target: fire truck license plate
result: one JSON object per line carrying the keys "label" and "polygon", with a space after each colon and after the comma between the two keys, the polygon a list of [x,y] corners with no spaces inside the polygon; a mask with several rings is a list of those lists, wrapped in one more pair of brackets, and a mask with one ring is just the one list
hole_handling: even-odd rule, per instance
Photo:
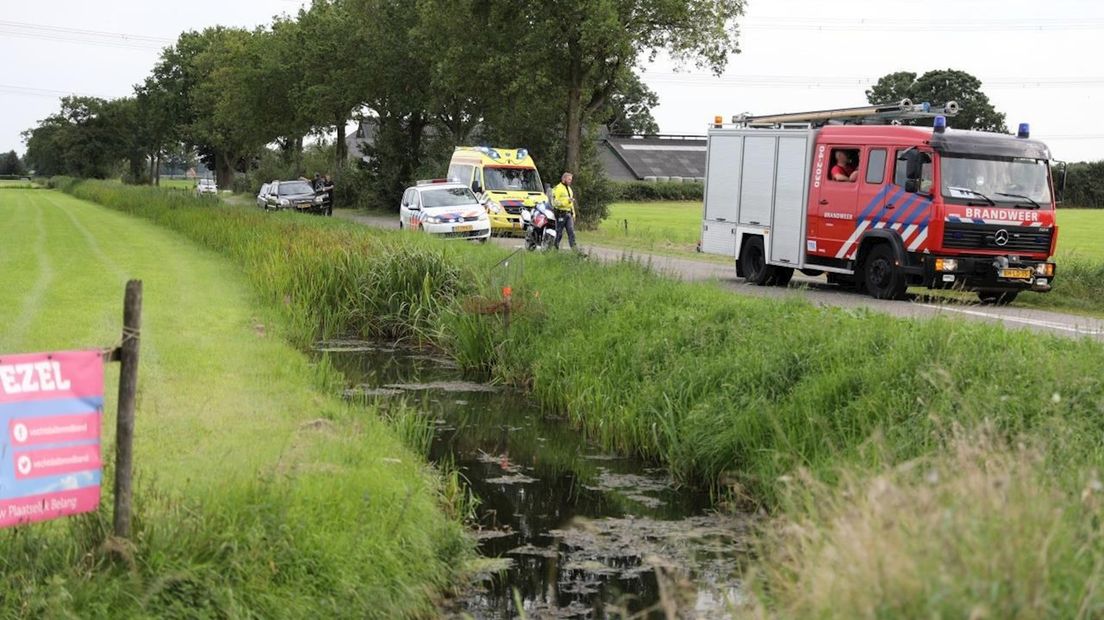
{"label": "fire truck license plate", "polygon": [[1001,278],[1012,279],[1030,279],[1032,276],[1032,270],[1027,268],[1004,268],[999,270],[999,275]]}
{"label": "fire truck license plate", "polygon": [[473,229],[473,225],[456,225],[453,230],[455,232],[467,232]]}

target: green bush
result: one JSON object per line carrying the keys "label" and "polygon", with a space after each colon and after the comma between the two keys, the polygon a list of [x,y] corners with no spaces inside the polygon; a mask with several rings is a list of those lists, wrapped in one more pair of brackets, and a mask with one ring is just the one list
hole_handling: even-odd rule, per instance
{"label": "green bush", "polygon": [[1061,191],[1063,204],[1086,208],[1104,208],[1104,161],[1071,163],[1067,165],[1064,189],[1060,187],[1063,182],[1059,174],[1054,181]]}

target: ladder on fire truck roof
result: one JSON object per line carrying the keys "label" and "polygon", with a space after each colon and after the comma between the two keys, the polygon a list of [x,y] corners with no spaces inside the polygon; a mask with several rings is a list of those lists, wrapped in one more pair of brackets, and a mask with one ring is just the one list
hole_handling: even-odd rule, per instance
{"label": "ladder on fire truck roof", "polygon": [[851,124],[898,124],[904,120],[935,117],[940,115],[953,116],[959,112],[959,105],[953,101],[948,102],[941,107],[935,106],[926,102],[915,104],[910,99],[904,99],[900,103],[847,108],[757,116],[746,113],[733,116],[732,123],[738,126],[749,127],[772,127],[802,124],[810,126],[819,126],[830,123]]}

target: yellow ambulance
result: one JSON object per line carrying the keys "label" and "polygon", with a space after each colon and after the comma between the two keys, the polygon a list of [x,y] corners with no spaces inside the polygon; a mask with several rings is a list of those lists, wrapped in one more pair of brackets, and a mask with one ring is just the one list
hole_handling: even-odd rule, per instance
{"label": "yellow ambulance", "polygon": [[473,147],[456,147],[450,163],[447,175],[449,180],[468,184],[477,195],[485,201],[491,224],[493,234],[522,234],[521,208],[534,206],[539,203],[548,201],[535,164],[525,148],[513,149],[477,146]]}

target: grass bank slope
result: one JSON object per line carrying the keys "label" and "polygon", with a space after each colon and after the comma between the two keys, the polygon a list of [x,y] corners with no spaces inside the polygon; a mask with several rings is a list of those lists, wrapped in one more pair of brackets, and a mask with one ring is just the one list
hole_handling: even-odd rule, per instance
{"label": "grass bank slope", "polygon": [[[0,332],[0,352],[32,351],[110,345],[119,340],[123,283],[130,277],[144,280],[143,334],[136,436],[137,514],[132,563],[111,562],[108,554],[111,511],[0,532],[0,603],[8,617],[400,617],[432,614],[431,592],[449,584],[449,563],[467,551],[458,528],[439,511],[438,481],[378,417],[350,409],[324,389],[330,377],[282,339],[282,318],[264,307],[234,264],[161,227],[56,192],[7,190],[0,195],[0,284],[10,295],[0,296],[0,314],[8,318]],[[109,366],[104,428],[112,430],[118,367]]]}
{"label": "grass bank slope", "polygon": [[[599,265],[570,254],[513,256],[507,263],[500,249],[451,244],[315,218],[279,216],[98,183],[63,183],[68,191],[156,221],[238,259],[267,298],[281,301],[307,339],[311,334],[356,330],[362,333],[416,336],[442,345],[468,367],[485,369],[504,381],[527,387],[548,409],[565,415],[608,446],[649,456],[670,466],[677,477],[729,487],[768,507],[788,523],[828,529],[835,513],[815,511],[819,505],[847,507],[866,482],[929,462],[953,472],[958,437],[990,428],[992,459],[1005,459],[1021,442],[1039,451],[1030,471],[1045,495],[1015,494],[1013,503],[1022,508],[1029,497],[1046,497],[1064,515],[1049,539],[1042,519],[1031,517],[1017,536],[1008,536],[1004,514],[967,508],[972,492],[942,494],[940,507],[968,515],[949,526],[948,538],[981,531],[978,547],[1002,551],[1007,558],[1024,551],[1048,568],[1061,557],[1087,558],[1085,580],[1068,585],[1093,610],[1100,597],[1090,586],[1104,576],[1104,558],[1098,520],[1078,516],[1084,488],[1094,489],[1092,472],[1104,466],[1104,347],[1090,341],[1074,341],[952,320],[910,321],[862,311],[815,307],[803,302],[736,297],[707,284],[686,284],[662,278],[635,264]],[[950,587],[965,582],[975,567],[941,555],[947,584],[932,586],[964,607],[974,595]],[[996,564],[984,584],[998,594],[1026,587],[1034,572],[1013,572],[1013,564]],[[514,309],[508,331],[499,316],[485,313],[504,284],[513,287]],[[765,551],[773,564],[818,546],[798,543]],[[829,551],[816,570],[841,572],[852,558]],[[782,595],[768,603],[770,611],[814,608]],[[857,543],[874,549],[880,529],[868,526]],[[1046,552],[1017,544],[1021,541],[1053,540]],[[786,592],[784,577],[769,577],[769,592]],[[920,563],[919,547],[900,546],[900,552]],[[887,599],[907,584],[887,581]],[[921,610],[936,610],[934,599]]]}

